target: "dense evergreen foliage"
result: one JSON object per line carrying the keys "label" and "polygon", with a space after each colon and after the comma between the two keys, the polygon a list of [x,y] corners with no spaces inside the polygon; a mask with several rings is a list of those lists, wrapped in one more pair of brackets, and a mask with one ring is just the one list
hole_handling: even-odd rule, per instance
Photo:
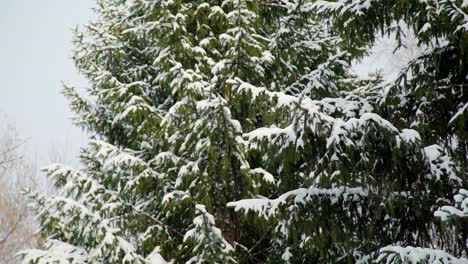
{"label": "dense evergreen foliage", "polygon": [[[40,221],[42,234],[49,238],[45,248],[20,252],[24,263],[400,263],[468,263],[468,245],[468,1],[449,0],[349,0],[327,1],[295,0],[211,0],[207,1],[163,0],[97,0],[97,20],[75,34],[74,59],[79,70],[90,82],[85,97],[68,85],[64,91],[77,115],[75,122],[90,132],[92,138],[81,156],[82,168],[74,169],[55,164],[44,169],[62,193],[47,197],[31,190],[28,195]],[[378,76],[363,80],[350,74],[351,61],[362,58],[381,33],[401,38],[403,24],[415,31],[424,52],[405,68],[396,82],[386,83]]]}

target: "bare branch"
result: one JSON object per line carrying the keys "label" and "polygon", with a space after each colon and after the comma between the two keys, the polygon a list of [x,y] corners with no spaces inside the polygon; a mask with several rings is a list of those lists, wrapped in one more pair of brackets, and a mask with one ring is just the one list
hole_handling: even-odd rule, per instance
{"label": "bare branch", "polygon": [[0,238],[0,248],[1,248],[3,244],[7,241],[8,237],[15,232],[15,231],[19,226],[19,225],[24,218],[26,214],[25,206],[24,203],[21,203],[20,211],[19,212],[16,220],[10,229],[3,237],[4,238]]}

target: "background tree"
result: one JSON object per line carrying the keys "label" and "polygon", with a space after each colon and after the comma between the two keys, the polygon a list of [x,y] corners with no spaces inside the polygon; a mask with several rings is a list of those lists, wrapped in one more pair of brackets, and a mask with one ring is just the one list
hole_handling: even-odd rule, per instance
{"label": "background tree", "polygon": [[24,157],[25,147],[25,141],[20,139],[14,127],[5,116],[1,116],[0,127],[0,250],[1,262],[6,264],[17,263],[17,259],[15,255],[18,250],[41,245],[41,239],[34,234],[36,227],[31,214],[26,205],[27,201],[22,194],[22,189],[33,186],[37,187],[38,180],[35,171],[35,164]]}

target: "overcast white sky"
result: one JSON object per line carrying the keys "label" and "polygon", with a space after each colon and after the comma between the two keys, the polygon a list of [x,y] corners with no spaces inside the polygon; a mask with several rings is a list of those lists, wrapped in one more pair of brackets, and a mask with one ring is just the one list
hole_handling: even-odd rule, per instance
{"label": "overcast white sky", "polygon": [[5,113],[16,126],[21,138],[29,138],[28,147],[32,156],[36,156],[39,162],[48,160],[49,151],[54,148],[66,148],[76,156],[80,147],[85,141],[85,135],[77,128],[72,125],[70,118],[72,114],[68,109],[68,103],[60,93],[62,81],[82,87],[86,85],[86,81],[76,72],[71,57],[71,42],[72,36],[71,29],[88,22],[94,16],[91,8],[94,4],[94,0],[0,0],[0,112]]}

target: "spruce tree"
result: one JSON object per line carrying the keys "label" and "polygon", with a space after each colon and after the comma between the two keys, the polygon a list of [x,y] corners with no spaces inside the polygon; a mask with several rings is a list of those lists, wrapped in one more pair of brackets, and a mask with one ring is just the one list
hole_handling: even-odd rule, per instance
{"label": "spruce tree", "polygon": [[[74,60],[78,69],[90,81],[85,97],[69,85],[63,90],[76,114],[76,123],[91,134],[89,145],[81,154],[82,168],[75,169],[55,164],[44,169],[61,192],[53,197],[28,190],[28,195],[40,221],[42,234],[47,237],[46,248],[20,252],[25,263],[283,263],[463,263],[467,254],[467,189],[466,64],[465,4],[454,1],[402,1],[342,0],[333,2],[300,0],[212,0],[208,1],[132,0],[97,0],[97,19],[75,34]],[[367,80],[356,79],[349,71],[351,60],[361,58],[378,33],[397,32],[400,19],[414,28],[427,52],[409,64],[397,83],[387,84],[377,77]]]}

